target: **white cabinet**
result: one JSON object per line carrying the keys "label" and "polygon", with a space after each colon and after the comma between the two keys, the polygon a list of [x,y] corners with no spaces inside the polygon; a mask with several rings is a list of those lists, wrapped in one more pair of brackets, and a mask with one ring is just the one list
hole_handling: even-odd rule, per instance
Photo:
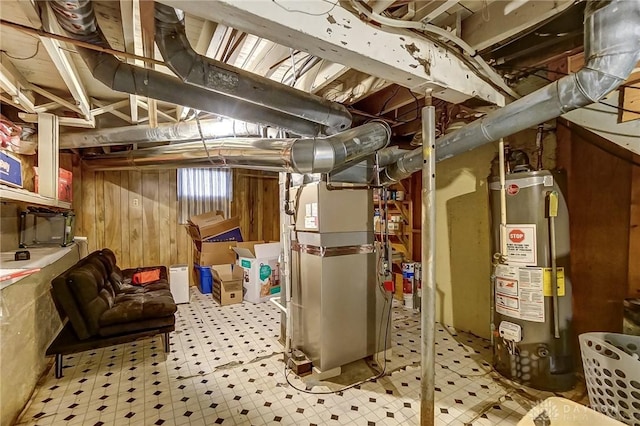
{"label": "white cabinet", "polygon": [[181,265],[172,265],[169,269],[169,275],[170,289],[175,302],[178,304],[190,302],[189,283],[189,269],[188,265],[183,264]]}

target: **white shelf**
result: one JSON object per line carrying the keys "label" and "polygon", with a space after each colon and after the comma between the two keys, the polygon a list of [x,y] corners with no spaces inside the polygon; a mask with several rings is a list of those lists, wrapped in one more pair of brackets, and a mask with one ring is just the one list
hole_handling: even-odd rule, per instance
{"label": "white shelf", "polygon": [[58,200],[40,195],[23,189],[15,188],[0,184],[0,201],[15,201],[46,206],[70,209],[71,207],[71,203]]}

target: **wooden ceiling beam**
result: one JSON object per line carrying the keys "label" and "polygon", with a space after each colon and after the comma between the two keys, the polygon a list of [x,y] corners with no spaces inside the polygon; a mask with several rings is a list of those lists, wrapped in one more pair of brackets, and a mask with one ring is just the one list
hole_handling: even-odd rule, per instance
{"label": "wooden ceiling beam", "polygon": [[414,103],[416,98],[420,99],[424,95],[413,94],[410,90],[397,85],[391,85],[381,90],[369,95],[353,106],[358,109],[378,115],[384,115],[401,107],[408,104]]}
{"label": "wooden ceiling beam", "polygon": [[[155,4],[153,0],[133,0],[138,3],[138,5],[140,12],[140,23],[142,36],[143,52],[144,56],[151,57],[153,58],[155,54]],[[147,98],[149,123],[150,127],[157,127],[158,123],[158,115],[159,111],[156,99]],[[156,66],[149,64],[145,64],[145,67],[149,69],[154,69]]]}
{"label": "wooden ceiling beam", "polygon": [[130,100],[124,100],[120,101],[109,104],[104,104],[102,106],[92,109],[93,116],[96,116],[112,112],[128,105]]}
{"label": "wooden ceiling beam", "polygon": [[212,40],[217,24],[209,20],[205,20],[202,27],[198,40],[194,49],[197,53],[202,55],[206,55],[207,50]]}
{"label": "wooden ceiling beam", "polygon": [[[86,120],[83,118],[76,118],[70,117],[58,116],[58,121],[60,126],[74,127],[81,128],[95,128],[95,120]],[[28,123],[38,123],[38,114],[24,113],[18,113],[19,118]]]}
{"label": "wooden ceiling beam", "polygon": [[428,23],[438,17],[457,4],[459,0],[434,0],[436,1],[418,2],[418,6],[412,19],[412,20],[417,21]]}
{"label": "wooden ceiling beam", "polygon": [[349,68],[341,64],[332,63],[325,60],[322,60],[296,81],[295,87],[305,91],[310,92],[315,94],[337,79],[344,75],[349,69]]}
{"label": "wooden ceiling beam", "polygon": [[5,54],[0,54],[0,87],[11,97],[12,101],[10,104],[19,105],[28,112],[35,112],[35,99],[29,88],[30,84],[20,73]]}
{"label": "wooden ceiling beam", "polygon": [[503,95],[471,70],[465,61],[409,30],[382,31],[378,28],[365,22],[345,8],[328,5],[324,2],[305,2],[304,12],[282,7],[280,3],[268,1],[256,1],[214,0],[208,3],[209,7],[203,8],[200,0],[163,0],[164,3],[232,27],[327,60],[357,69],[381,79],[407,87],[420,93],[432,88],[434,97],[454,103],[460,103],[471,98],[477,98],[496,104],[502,104],[505,100]]}
{"label": "wooden ceiling beam", "polygon": [[23,112],[29,112],[24,106],[19,103],[15,103],[8,93],[4,92],[0,92],[0,102],[1,102],[14,107],[18,109]]}
{"label": "wooden ceiling beam", "polygon": [[[68,89],[72,96],[83,118],[90,123],[92,122],[90,100],[84,85],[79,75],[69,49],[63,47],[59,41],[46,37],[39,37],[40,41],[50,57]],[[46,31],[56,33],[62,33],[62,29],[58,23],[48,3],[43,8],[42,13],[43,27]]]}
{"label": "wooden ceiling beam", "polygon": [[[160,116],[171,122],[177,122],[178,120],[173,116],[167,113],[166,113],[159,109],[157,109],[155,113],[159,116]],[[141,100],[138,100],[138,106],[147,111],[150,112],[150,106],[148,102],[145,102]]]}
{"label": "wooden ceiling beam", "polygon": [[[29,83],[29,88],[33,91],[46,98],[51,101],[56,102],[60,105],[68,109],[77,113],[82,114],[82,113],[79,107],[72,102],[74,101],[69,101],[46,90],[38,86]],[[89,116],[91,116],[91,111],[89,111]]]}
{"label": "wooden ceiling beam", "polygon": [[575,3],[574,0],[559,0],[555,1],[537,0],[532,0],[524,2],[513,2],[496,1],[488,5],[487,11],[481,9],[462,21],[462,38],[475,49],[481,51],[493,45],[516,35],[544,21],[565,10]]}
{"label": "wooden ceiling beam", "polygon": [[330,100],[351,105],[371,94],[386,87],[390,84],[379,78],[351,69],[343,75],[332,82],[327,84],[322,90],[318,90],[316,94]]}
{"label": "wooden ceiling beam", "polygon": [[[106,112],[130,124],[137,124],[132,121],[131,116],[123,113],[114,108],[111,108],[109,103],[93,98],[91,100],[96,107],[101,108],[105,108],[105,112]],[[145,119],[137,121],[140,123],[147,120]],[[126,100],[127,103],[130,103],[130,100]]]}
{"label": "wooden ceiling beam", "polygon": [[[124,47],[126,52],[138,55],[143,55],[143,48],[140,29],[136,24],[139,20],[139,10],[135,9],[133,0],[120,0],[121,23],[122,25],[124,41]],[[129,97],[130,113],[130,117],[127,121],[134,123],[139,123],[138,104],[138,96],[130,93]],[[127,60],[128,63],[140,66],[145,65],[138,60]]]}

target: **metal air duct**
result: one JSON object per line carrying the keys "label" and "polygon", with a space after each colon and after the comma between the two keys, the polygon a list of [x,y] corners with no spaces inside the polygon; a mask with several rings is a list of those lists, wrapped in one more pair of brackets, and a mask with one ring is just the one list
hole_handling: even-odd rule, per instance
{"label": "metal air duct", "polygon": [[[610,2],[606,1],[592,0],[587,3],[585,13],[585,65],[579,72],[564,77],[458,130],[439,138],[436,142],[436,160],[440,161],[462,153],[557,117],[567,112],[596,102],[618,87],[626,80],[640,58],[640,1],[615,0]],[[422,165],[422,149],[418,148],[403,156],[394,164],[381,173],[381,181],[386,184],[401,180],[419,170]]]}
{"label": "metal air duct", "polygon": [[140,125],[111,128],[82,132],[60,134],[59,141],[61,149],[81,148],[140,143],[164,142],[168,141],[175,142],[182,142],[230,137],[256,137],[262,134],[260,126],[244,122],[209,120],[200,120],[200,130],[196,121],[172,123],[162,123],[155,127],[148,125]]}
{"label": "metal air duct", "polygon": [[155,41],[168,67],[185,82],[219,93],[283,112],[284,113],[327,126],[327,132],[334,133],[348,129],[351,125],[351,115],[343,105],[316,96],[213,59],[200,55],[193,50],[186,36],[183,12],[156,2],[155,9],[155,18],[156,26]]}
{"label": "metal air duct", "polygon": [[385,123],[373,122],[334,135],[321,138],[281,138],[277,139],[259,138],[229,138],[188,143],[128,151],[123,153],[100,155],[84,158],[85,165],[94,170],[116,170],[194,167],[231,167],[300,173],[327,173],[338,167],[361,159],[386,146],[392,133]]}
{"label": "metal air duct", "polygon": [[[189,107],[240,120],[284,128],[301,135],[317,135],[324,132],[322,125],[269,108],[208,90],[190,84],[186,84],[166,74],[124,63],[110,54],[77,47],[79,53],[94,77],[113,90],[147,97]],[[90,0],[53,0],[49,2],[61,27],[73,37],[80,40],[105,47],[109,45],[97,24],[93,8]]]}

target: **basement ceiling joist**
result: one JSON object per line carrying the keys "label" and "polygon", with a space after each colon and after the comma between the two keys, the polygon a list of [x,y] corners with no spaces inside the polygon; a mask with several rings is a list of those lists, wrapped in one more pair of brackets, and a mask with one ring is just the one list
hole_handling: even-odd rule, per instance
{"label": "basement ceiling joist", "polygon": [[299,2],[288,0],[277,1],[241,2],[229,0],[218,0],[210,2],[210,7],[203,8],[201,2],[192,0],[162,0],[162,2],[185,11],[256,35],[295,49],[372,74],[389,82],[401,85],[417,92],[433,89],[434,96],[457,104],[473,97],[495,104],[504,104],[504,97],[490,85],[473,73],[465,63],[449,52],[420,36],[408,31],[381,30],[360,20],[356,15],[343,8],[323,2],[305,2],[303,11],[299,9]]}

